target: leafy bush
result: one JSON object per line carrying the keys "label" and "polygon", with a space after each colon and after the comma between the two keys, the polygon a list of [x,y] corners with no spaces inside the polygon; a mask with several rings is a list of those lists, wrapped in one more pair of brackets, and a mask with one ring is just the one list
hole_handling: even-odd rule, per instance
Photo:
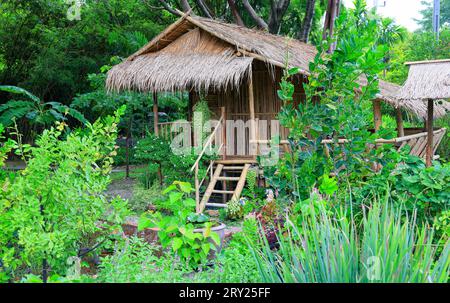
{"label": "leafy bush", "polygon": [[[170,146],[170,142],[153,134],[148,134],[147,137],[139,141],[138,142],[135,148],[135,158],[142,163],[148,163],[148,169],[144,174],[142,178],[143,185],[147,187],[156,180],[159,180],[160,184],[171,184],[182,176],[185,177],[184,181],[190,181],[194,178],[190,172],[191,167],[195,163],[197,156],[192,148],[192,153],[185,155],[177,155],[173,153]],[[200,175],[205,174],[206,171],[203,167],[200,172]]]}
{"label": "leafy bush", "polygon": [[138,229],[142,230],[146,228],[158,228],[158,238],[163,248],[170,248],[180,259],[182,263],[194,269],[201,268],[206,262],[211,250],[214,252],[221,243],[219,235],[211,230],[213,224],[202,219],[200,226],[204,228],[202,233],[194,231],[198,226],[193,223],[199,223],[200,217],[198,214],[193,214],[196,204],[195,200],[187,196],[192,193],[193,189],[189,183],[183,182],[175,182],[162,193],[169,195],[167,199],[158,206],[171,212],[172,216],[164,216],[159,212],[152,214],[143,214],[140,219]]}
{"label": "leafy bush", "polygon": [[69,107],[58,102],[43,102],[38,97],[19,87],[13,86],[0,86],[0,91],[4,91],[13,94],[21,95],[25,97],[24,99],[16,100],[11,100],[0,106],[0,123],[6,126],[12,125],[13,121],[25,118],[33,124],[37,124],[42,126],[46,126],[50,125],[56,121],[63,121],[67,120],[66,116],[69,116],[83,123],[87,122],[83,115],[78,111],[73,108]]}
{"label": "leafy bush", "polygon": [[247,240],[251,242],[253,246],[258,244],[258,222],[254,219],[246,219],[243,223],[243,228],[241,232],[234,234],[231,240],[223,250],[216,261],[215,276],[214,282],[225,283],[253,283],[262,282],[258,272],[257,265],[247,244]]}
{"label": "leafy bush", "polygon": [[449,210],[450,202],[450,164],[444,163],[434,162],[434,166],[427,168],[422,158],[405,154],[400,154],[396,160],[392,160],[389,166],[383,167],[381,171],[372,175],[367,181],[359,182],[354,184],[361,186],[359,189],[354,188],[354,202],[358,203],[362,203],[368,198],[372,197],[373,193],[388,192],[392,198],[392,201],[397,204],[401,204],[411,215],[413,211],[417,211],[417,216],[418,220],[432,223],[435,217],[445,210]]}
{"label": "leafy bush", "polygon": [[[62,123],[45,131],[36,142],[36,147],[18,144],[14,146],[16,152],[27,162],[27,167],[13,179],[6,179],[1,185],[3,189],[0,195],[0,258],[2,266],[1,271],[3,278],[17,279],[23,271],[42,272],[42,280],[46,281],[49,271],[59,274],[65,274],[67,257],[78,256],[89,237],[95,234],[99,236],[116,226],[126,214],[125,202],[115,198],[110,205],[102,194],[108,185],[114,151],[117,128],[123,109],[119,109],[114,117],[109,117],[87,125],[87,129],[79,132],[63,132],[66,126]],[[100,220],[104,220],[105,224],[99,224]]]}
{"label": "leafy bush", "polygon": [[357,229],[355,222],[341,215],[335,218],[322,208],[318,213],[305,216],[302,224],[298,226],[290,221],[285,236],[280,233],[279,238],[280,247],[278,251],[272,251],[265,238],[261,240],[264,244],[263,249],[253,248],[253,244],[249,241],[249,246],[254,255],[261,278],[264,282],[402,282],[448,282],[448,273],[450,269],[450,243],[447,238],[442,253],[438,253],[433,241],[433,231],[429,231],[426,226],[417,228],[414,217],[403,217],[400,211],[394,211],[387,201],[380,202],[376,201],[366,211],[361,228]]}

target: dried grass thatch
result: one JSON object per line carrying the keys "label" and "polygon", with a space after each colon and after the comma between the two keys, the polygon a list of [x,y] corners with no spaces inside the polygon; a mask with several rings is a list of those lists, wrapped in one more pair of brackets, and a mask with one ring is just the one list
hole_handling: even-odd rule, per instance
{"label": "dried grass thatch", "polygon": [[398,97],[400,99],[446,99],[450,98],[450,59],[445,60],[426,61],[407,63],[410,67],[408,77],[405,83],[399,92]]}
{"label": "dried grass thatch", "polygon": [[186,33],[160,51],[142,54],[117,66],[108,74],[107,87],[117,91],[124,90],[151,91],[173,91],[194,89],[198,91],[212,89],[225,89],[229,87],[238,87],[244,78],[251,76],[251,65],[254,58],[246,57],[238,57],[234,55],[235,51],[228,44],[209,34],[201,31],[197,28]]}

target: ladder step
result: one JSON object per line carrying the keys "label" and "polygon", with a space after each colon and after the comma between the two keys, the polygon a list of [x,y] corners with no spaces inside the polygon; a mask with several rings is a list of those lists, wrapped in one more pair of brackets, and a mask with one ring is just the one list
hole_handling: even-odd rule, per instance
{"label": "ladder step", "polygon": [[213,190],[212,193],[223,194],[234,194],[234,191],[226,190]]}
{"label": "ladder step", "polygon": [[206,203],[206,206],[212,207],[223,208],[227,208],[227,204],[215,203]]}
{"label": "ladder step", "polygon": [[222,181],[239,181],[240,179],[240,177],[225,177],[221,176],[223,177],[217,177],[217,179],[215,180]]}
{"label": "ladder step", "polygon": [[225,166],[224,165],[223,170],[243,170],[244,168],[244,166]]}

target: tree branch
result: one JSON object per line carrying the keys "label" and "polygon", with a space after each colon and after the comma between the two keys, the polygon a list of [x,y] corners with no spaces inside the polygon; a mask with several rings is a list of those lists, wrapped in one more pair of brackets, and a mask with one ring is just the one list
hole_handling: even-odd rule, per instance
{"label": "tree branch", "polygon": [[204,16],[208,18],[213,19],[213,16],[209,8],[203,0],[196,0],[197,4],[204,15]]}
{"label": "tree branch", "polygon": [[160,4],[161,3],[165,10],[166,10],[174,15],[179,16],[177,17],[181,17],[181,14],[175,9],[171,6],[164,0],[159,0]]}
{"label": "tree branch", "polygon": [[245,24],[240,15],[238,11],[234,0],[227,0],[228,4],[230,8],[234,19],[236,24],[240,26],[245,26]]}
{"label": "tree branch", "polygon": [[268,30],[268,25],[255,11],[248,1],[249,0],[243,0],[243,4],[245,9],[246,9],[250,16],[255,22],[259,28]]}
{"label": "tree branch", "polygon": [[189,0],[181,0],[180,2],[183,12],[187,13],[188,12],[192,10],[192,9],[188,1]]}

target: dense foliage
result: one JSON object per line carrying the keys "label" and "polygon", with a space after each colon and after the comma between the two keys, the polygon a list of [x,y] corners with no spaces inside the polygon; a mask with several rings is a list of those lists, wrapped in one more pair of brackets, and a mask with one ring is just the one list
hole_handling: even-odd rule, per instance
{"label": "dense foliage", "polygon": [[[46,282],[49,270],[55,274],[66,275],[68,257],[77,257],[83,249],[92,244],[87,241],[96,233],[108,235],[112,228],[111,224],[120,223],[120,213],[125,210],[125,203],[119,198],[108,203],[102,193],[108,185],[117,131],[117,124],[125,109],[121,109],[115,115],[88,125],[85,130],[70,132],[64,123],[60,123],[41,134],[34,147],[16,142],[12,146],[10,141],[7,145],[27,163],[26,169],[14,176],[2,181],[2,190],[0,198],[0,238],[1,280],[15,280],[25,273],[42,273],[42,279]],[[94,241],[100,241],[99,237]]]}
{"label": "dense foliage", "polygon": [[[301,0],[186,1],[168,0],[87,1],[78,7],[59,1],[5,1],[0,4],[0,72],[0,88],[0,166],[18,158],[25,168],[15,172],[0,168],[0,282],[448,282],[450,266],[450,168],[448,162],[448,139],[444,140],[440,159],[427,169],[422,159],[408,155],[408,147],[398,151],[391,145],[376,146],[374,141],[378,136],[389,138],[395,135],[395,119],[386,117],[378,134],[369,133],[372,123],[371,103],[378,91],[378,79],[383,77],[401,84],[407,74],[404,61],[445,58],[449,52],[448,12],[443,12],[440,41],[429,31],[430,9],[425,10],[421,29],[413,34],[366,9],[365,0],[355,0],[355,10],[342,9],[333,37],[321,42],[321,20],[327,1]],[[306,101],[298,104],[291,81],[300,70],[287,67],[277,94],[284,104],[278,116],[282,126],[290,129],[289,149],[273,167],[267,166],[264,157],[257,158],[266,173],[263,181],[256,166],[249,170],[241,199],[228,202],[228,209],[197,213],[191,169],[197,157],[195,148],[184,155],[175,155],[165,136],[154,136],[153,95],[134,92],[110,93],[105,90],[106,72],[114,65],[146,43],[183,12],[192,8],[195,14],[288,35],[318,44],[318,53],[309,67],[311,73],[304,85]],[[188,92],[158,93],[160,123],[202,113],[203,119],[193,121],[193,126],[201,128],[212,113],[203,99],[187,114]],[[112,180],[125,183],[129,202],[108,193]],[[204,178],[209,161],[216,155],[209,155],[201,163],[199,180]],[[422,122],[408,116],[404,124],[422,127]],[[121,169],[113,172],[113,165],[127,164],[124,180]],[[222,221],[228,225],[226,234],[219,232]],[[437,122],[448,127],[448,117]],[[442,8],[448,7],[448,0],[442,0]],[[138,165],[131,174],[129,164]]]}

